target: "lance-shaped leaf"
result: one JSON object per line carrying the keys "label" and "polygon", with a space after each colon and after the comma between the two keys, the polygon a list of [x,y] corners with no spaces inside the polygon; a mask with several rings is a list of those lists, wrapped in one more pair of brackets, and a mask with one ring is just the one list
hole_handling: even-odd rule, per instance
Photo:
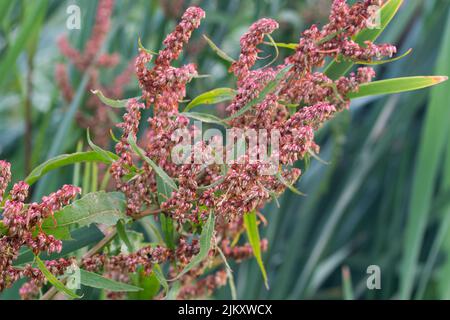
{"label": "lance-shaped leaf", "polygon": [[93,150],[94,151],[100,154],[103,158],[108,159],[112,162],[118,159],[119,158],[117,155],[105,150],[98,146],[91,140],[89,128],[87,131],[87,140],[89,145]]}
{"label": "lance-shaped leaf", "polygon": [[259,232],[257,224],[256,213],[257,212],[253,211],[252,212],[244,214],[244,224],[246,229],[248,240],[251,246],[256,260],[260,268],[264,281],[266,288],[269,289],[268,279],[265,267],[262,260],[261,249],[261,245]]}
{"label": "lance-shaped leaf", "polygon": [[211,114],[206,113],[194,112],[182,112],[180,114],[189,118],[200,121],[206,123],[211,123],[216,124],[227,127],[229,126],[223,120],[216,116]]}
{"label": "lance-shaped leaf", "polygon": [[69,165],[82,162],[101,162],[106,164],[110,164],[112,158],[117,156],[107,151],[105,151],[108,155],[108,157],[95,151],[89,151],[87,152],[79,152],[71,154],[64,154],[48,160],[37,167],[26,177],[24,181],[30,185],[34,184],[34,183],[47,173],[53,170]]}
{"label": "lance-shaped leaf", "polygon": [[48,234],[56,234],[58,235],[67,233],[64,229],[68,230],[72,226],[76,225],[79,227],[88,226],[93,223],[103,224],[109,226],[115,225],[120,219],[129,220],[130,218],[126,215],[125,210],[126,203],[122,193],[116,192],[112,192],[108,193],[103,191],[90,193],[80,199],[65,207],[54,215],[55,220],[51,217],[45,219],[42,225],[42,230]]}
{"label": "lance-shaped leaf", "polygon": [[197,106],[202,105],[209,105],[218,103],[230,100],[234,98],[236,94],[236,90],[229,88],[218,88],[206,92],[201,94],[195,98],[185,107],[184,112],[187,112]]}
{"label": "lance-shaped leaf", "polygon": [[[354,37],[354,41],[363,46],[365,41],[375,41],[385,29],[389,24],[393,18],[396,14],[404,0],[388,0],[383,6],[380,10],[380,22],[381,24],[379,28],[365,29],[360,32]],[[351,69],[355,62],[349,61],[333,61],[326,67],[325,73],[328,77],[335,80],[344,75]]]}
{"label": "lance-shaped leaf", "polygon": [[204,39],[206,40],[208,44],[215,53],[220,57],[226,61],[230,62],[231,63],[235,62],[235,60],[222,50],[210,39],[205,35],[203,35]]}
{"label": "lance-shaped leaf", "polygon": [[158,280],[162,287],[163,287],[165,294],[167,294],[169,290],[169,286],[167,280],[164,275],[162,271],[160,266],[158,264],[154,264],[156,265],[153,265],[153,272],[155,276]]}
{"label": "lance-shaped leaf", "polygon": [[47,268],[42,260],[37,256],[35,256],[35,260],[38,268],[42,272],[45,277],[56,289],[64,294],[68,297],[75,299],[80,298],[82,297],[78,295],[69,289],[50,272]]}
{"label": "lance-shaped leaf", "polygon": [[98,274],[81,269],[80,270],[80,283],[86,286],[95,288],[102,289],[114,292],[135,292],[143,290],[143,289],[135,286],[120,282],[109,279],[102,276]]}
{"label": "lance-shaped leaf", "polygon": [[358,92],[352,92],[346,95],[351,99],[377,95],[392,94],[411,91],[417,90],[436,85],[443,82],[448,80],[448,78],[443,76],[418,76],[412,77],[397,78],[378,81],[373,82],[360,85]]}
{"label": "lance-shaped leaf", "polygon": [[208,219],[203,227],[200,237],[200,250],[198,254],[192,258],[190,262],[186,266],[177,276],[174,280],[178,280],[179,278],[198,265],[208,257],[208,254],[211,247],[211,241],[213,236],[215,224],[215,217],[212,211],[208,218]]}
{"label": "lance-shaped leaf", "polygon": [[128,142],[133,151],[142,159],[150,165],[150,166],[155,172],[167,185],[176,190],[178,189],[176,184],[173,179],[169,176],[168,177],[167,173],[148,157],[145,155],[145,151],[138,147],[135,140],[134,140],[132,136],[128,136]]}
{"label": "lance-shaped leaf", "polygon": [[[130,99],[115,100],[113,99],[108,98],[99,90],[91,90],[91,92],[97,96],[104,104],[114,108],[126,108],[127,105]],[[140,97],[135,97],[135,99],[140,99]]]}
{"label": "lance-shaped leaf", "polygon": [[361,61],[357,60],[353,61],[355,64],[370,65],[381,65],[394,62],[402,59],[408,55],[412,52],[412,49],[410,49],[405,52],[405,53],[401,55],[390,59],[380,60],[376,60],[368,62],[369,61]]}
{"label": "lance-shaped leaf", "polygon": [[274,42],[270,41],[268,42],[264,42],[264,44],[272,46],[276,46],[280,48],[284,48],[294,50],[298,47],[298,43],[286,43]]}

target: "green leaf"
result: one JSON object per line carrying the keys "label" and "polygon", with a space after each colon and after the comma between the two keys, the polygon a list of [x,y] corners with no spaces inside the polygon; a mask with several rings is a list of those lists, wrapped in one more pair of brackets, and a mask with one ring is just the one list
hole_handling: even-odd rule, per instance
{"label": "green leaf", "polygon": [[266,288],[269,289],[267,274],[262,260],[261,249],[260,237],[256,217],[256,212],[252,210],[252,212],[244,214],[244,224],[246,229],[248,240],[251,246],[256,260],[258,264],[262,274]]}
{"label": "green leaf", "polygon": [[[390,0],[385,3],[381,9],[381,16],[380,18],[381,24],[380,28],[365,29],[360,32],[354,37],[354,41],[363,46],[365,41],[370,41],[374,42],[386,28],[396,14],[404,0]],[[333,61],[326,67],[325,74],[331,79],[335,80],[344,75],[351,69],[355,62],[349,61]]]}
{"label": "green leaf", "polygon": [[47,173],[58,168],[69,165],[82,162],[101,162],[107,164],[111,164],[111,157],[116,156],[113,154],[108,152],[109,156],[108,157],[95,151],[89,151],[87,152],[79,152],[71,154],[64,154],[48,160],[37,167],[25,178],[25,182],[30,185],[34,184],[34,183]]}
{"label": "green leaf", "polygon": [[87,270],[80,269],[80,283],[85,286],[106,290],[114,292],[135,292],[143,290],[143,289],[135,286],[124,283],[118,282],[104,277],[98,274],[86,271]]}
{"label": "green leaf", "polygon": [[220,57],[226,61],[232,63],[236,61],[228,55],[228,54],[221,50],[218,46],[214,44],[214,42],[205,35],[203,35],[204,38],[212,50]]}
{"label": "green leaf", "polygon": [[126,215],[125,210],[126,203],[123,198],[123,194],[118,192],[108,192],[101,191],[99,192],[89,193],[80,199],[65,207],[54,215],[56,222],[56,227],[52,217],[45,219],[42,225],[42,230],[48,234],[59,234],[64,233],[59,229],[67,229],[72,226],[76,225],[79,227],[88,226],[93,223],[104,224],[108,226],[114,226],[120,219],[129,220],[130,218]]}
{"label": "green leaf", "polygon": [[211,247],[211,241],[213,236],[215,224],[215,217],[213,212],[211,212],[208,219],[203,227],[200,237],[200,250],[198,254],[192,258],[192,260],[185,267],[177,276],[177,277],[171,280],[177,280],[193,268],[200,264],[204,260],[208,257],[209,251]]}
{"label": "green leaf", "polygon": [[[424,247],[429,248],[428,244],[424,246],[427,228],[432,221],[430,216],[433,212],[432,208],[436,189],[439,183],[448,179],[447,175],[443,177],[440,169],[443,165],[443,159],[449,139],[449,130],[448,119],[450,119],[450,109],[448,105],[450,98],[449,82],[444,85],[435,87],[431,90],[429,103],[426,109],[426,114],[421,128],[420,141],[416,141],[418,148],[415,161],[415,168],[411,184],[411,188],[405,225],[405,236],[402,248],[403,255],[399,275],[400,279],[399,294],[399,299],[410,299],[416,283],[418,273],[419,263],[422,268],[421,255]],[[450,14],[447,14],[446,25],[443,29],[442,43],[436,64],[435,73],[450,74],[449,58],[450,54]],[[441,287],[445,284],[438,281],[437,285]],[[433,238],[437,231],[433,230]],[[445,173],[449,167],[445,167]],[[448,280],[445,285],[448,286]],[[442,219],[439,224],[443,223]]]}
{"label": "green leaf", "polygon": [[298,190],[284,178],[280,172],[278,172],[276,176],[279,181],[286,186],[289,190],[298,195],[302,196],[306,196],[306,195]]}
{"label": "green leaf", "polygon": [[214,115],[206,113],[194,112],[182,112],[181,115],[206,123],[211,123],[221,125],[227,127],[229,126],[224,122],[224,120]]}
{"label": "green leaf", "polygon": [[[126,108],[127,105],[130,99],[128,99],[116,100],[105,97],[103,93],[99,90],[91,90],[91,92],[97,96],[105,105],[115,108]],[[135,99],[140,99],[140,97],[135,97]]]}
{"label": "green leaf", "polygon": [[354,300],[354,295],[352,281],[350,271],[348,267],[346,266],[342,268],[342,273],[343,291],[343,295],[345,300]]}
{"label": "green leaf", "polygon": [[[48,1],[44,0],[40,0],[27,4],[25,7],[25,12],[23,19],[19,25],[20,27],[13,42],[6,47],[8,49],[2,51],[2,58],[0,62],[0,88],[4,89],[4,85],[7,80],[12,78],[13,71],[16,66],[17,59],[23,50],[33,39],[36,35],[35,31],[41,27],[42,22],[45,17]],[[6,34],[7,38],[11,37],[11,34]],[[5,4],[1,7],[6,9]]]}
{"label": "green leaf", "polygon": [[158,53],[156,52],[155,52],[144,47],[141,41],[141,39],[139,36],[138,41],[138,47],[144,51],[152,55],[156,55]]}
{"label": "green leaf", "polygon": [[134,284],[143,289],[138,292],[128,293],[128,299],[133,300],[151,300],[157,295],[159,291],[161,286],[154,272],[152,272],[148,275],[143,272],[141,267],[139,271],[131,276]]}
{"label": "green leaf", "polygon": [[185,108],[183,112],[187,112],[193,108],[200,105],[209,105],[214,104],[225,101],[231,100],[235,97],[236,93],[235,89],[227,88],[218,88],[206,92],[201,94],[192,100]]}
{"label": "green leaf", "polygon": [[268,83],[256,98],[247,103],[247,104],[229,117],[222,121],[229,121],[238,117],[242,115],[256,105],[264,101],[267,95],[271,93],[278,87],[279,83],[283,80],[285,76],[292,67],[292,65],[288,65],[279,71],[275,78]]}
{"label": "green leaf", "polygon": [[167,295],[169,290],[169,286],[167,281],[163,273],[162,272],[161,267],[158,265],[160,264],[157,264],[153,265],[153,272],[155,276],[163,288],[165,292],[166,296]]}
{"label": "green leaf", "polygon": [[59,291],[63,293],[70,298],[75,298],[73,299],[81,298],[81,296],[79,296],[75,293],[69,289],[50,272],[47,268],[42,260],[37,256],[35,256],[35,260],[38,268],[43,274],[48,281]]}
{"label": "green leaf", "polygon": [[410,49],[403,54],[394,58],[383,60],[375,60],[370,62],[364,61],[360,61],[358,60],[352,61],[356,64],[367,65],[382,65],[387,63],[391,63],[402,59],[408,55],[412,52],[412,49]]}
{"label": "green leaf", "polygon": [[360,85],[358,92],[351,92],[346,96],[351,99],[377,95],[392,94],[411,91],[417,90],[436,85],[443,82],[448,80],[448,78],[444,76],[418,76],[412,77],[397,78],[378,81],[373,82]]}
{"label": "green leaf", "polygon": [[178,189],[176,184],[173,179],[169,176],[168,177],[167,173],[154,162],[149,158],[146,156],[144,150],[143,150],[137,146],[136,142],[131,135],[128,138],[128,142],[133,151],[142,159],[150,165],[151,167],[156,173],[167,185],[176,190]]}
{"label": "green leaf", "polygon": [[134,251],[134,247],[128,236],[126,229],[125,224],[123,220],[119,220],[116,225],[117,232],[120,238],[127,247],[128,253],[133,253]]}
{"label": "green leaf", "polygon": [[105,150],[98,146],[94,144],[92,140],[91,140],[89,128],[87,130],[87,140],[89,145],[93,150],[94,151],[98,153],[105,159],[110,159],[111,162],[115,161],[120,158],[115,154]]}
{"label": "green leaf", "polygon": [[264,44],[272,46],[276,46],[280,48],[284,48],[294,50],[298,47],[298,43],[287,43],[273,42],[269,41],[271,42],[264,42]]}
{"label": "green leaf", "polygon": [[3,221],[0,220],[0,237],[4,235],[6,235],[6,234],[8,230],[5,226],[3,222]]}

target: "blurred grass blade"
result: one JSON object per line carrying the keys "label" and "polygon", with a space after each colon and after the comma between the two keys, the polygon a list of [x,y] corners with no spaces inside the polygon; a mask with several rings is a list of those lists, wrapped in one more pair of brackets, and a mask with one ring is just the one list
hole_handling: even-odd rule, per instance
{"label": "blurred grass blade", "polygon": [[[370,41],[374,42],[386,28],[396,14],[403,2],[403,0],[390,0],[385,3],[381,9],[381,16],[380,18],[381,24],[380,28],[366,29],[363,30],[354,37],[354,41],[361,45],[363,45],[365,41]],[[333,61],[326,67],[325,73],[328,77],[335,80],[344,75],[351,69],[354,63],[350,61]]]}
{"label": "blurred grass blade", "polygon": [[353,287],[352,283],[350,270],[347,265],[342,268],[342,275],[343,291],[343,295],[345,300],[354,300],[354,296]]}
{"label": "blurred grass blade", "polygon": [[[7,50],[0,63],[0,88],[4,88],[5,80],[10,79],[13,73],[11,69],[15,68],[17,59],[22,51],[27,45],[29,40],[33,38],[36,34],[36,29],[38,29],[45,15],[47,6],[47,0],[37,0],[24,4],[26,8],[23,22],[21,23],[21,27],[13,44],[10,45]],[[7,5],[3,4],[0,9],[7,9]]]}
{"label": "blurred grass blade", "polygon": [[347,98],[353,99],[370,96],[390,94],[412,91],[421,89],[436,85],[448,80],[447,76],[417,76],[415,77],[411,77],[397,78],[378,81],[373,82],[360,85],[359,91],[347,94]]}
{"label": "blurred grass blade", "polygon": [[[448,119],[450,119],[450,109],[447,104],[450,99],[450,89],[448,84],[433,88],[422,130],[418,153],[415,162],[415,169],[409,203],[409,214],[406,223],[405,236],[403,246],[403,255],[400,273],[400,287],[399,298],[404,299],[409,299],[414,288],[417,266],[430,211],[435,187],[439,177],[438,172],[445,149],[449,130]],[[436,73],[450,74],[450,12],[443,35],[443,40],[436,66]]]}
{"label": "blurred grass blade", "polygon": [[208,105],[215,104],[221,102],[230,100],[234,98],[236,94],[236,90],[229,88],[217,88],[201,94],[192,100],[185,108],[183,112],[187,112],[193,108],[200,105]]}
{"label": "blurred grass blade", "polygon": [[244,214],[244,224],[246,229],[248,240],[251,246],[256,260],[258,264],[262,274],[266,288],[269,289],[268,279],[265,267],[262,260],[261,249],[261,245],[259,232],[257,223],[256,212],[252,210],[252,212]]}

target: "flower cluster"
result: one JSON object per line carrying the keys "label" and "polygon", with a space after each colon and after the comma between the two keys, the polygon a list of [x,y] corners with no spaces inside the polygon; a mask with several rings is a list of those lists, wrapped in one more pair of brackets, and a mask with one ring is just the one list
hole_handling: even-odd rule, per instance
{"label": "flower cluster", "polygon": [[[314,25],[303,33],[292,55],[278,65],[255,68],[265,38],[278,28],[278,22],[267,18],[255,22],[241,38],[239,58],[231,64],[230,70],[236,77],[236,95],[226,108],[229,118],[223,120],[226,125],[238,129],[266,130],[269,136],[277,131],[280,137],[278,151],[273,150],[269,158],[276,161],[276,174],[260,174],[274,165],[253,155],[265,147],[260,144],[249,148],[234,161],[224,164],[210,162],[215,140],[198,141],[201,130],[193,125],[185,115],[179,113],[179,103],[186,97],[186,85],[198,74],[195,64],[172,66],[206,14],[202,9],[195,7],[188,8],[173,32],[163,41],[164,47],[156,55],[141,47],[134,66],[142,93],[142,102],[135,98],[128,100],[123,120],[118,126],[123,132],[115,147],[118,159],[111,164],[110,172],[118,190],[125,195],[128,215],[136,220],[152,212],[159,213],[173,222],[175,236],[171,248],[160,245],[141,245],[136,252],[124,253],[106,251],[83,258],[79,264],[85,270],[102,273],[106,277],[122,282],[130,282],[132,273],[141,272],[149,276],[155,264],[168,263],[170,278],[178,278],[182,285],[177,297],[183,299],[206,296],[227,282],[227,272],[219,267],[214,273],[203,276],[207,271],[223,264],[222,255],[237,262],[253,256],[252,245],[238,241],[245,230],[244,219],[248,213],[255,213],[263,224],[266,220],[259,211],[267,202],[281,194],[298,180],[302,172],[293,166],[296,161],[304,159],[308,153],[317,153],[321,150],[314,140],[315,132],[337,113],[349,107],[348,93],[357,90],[361,84],[371,81],[376,74],[371,67],[360,68],[346,77],[333,79],[318,70],[328,59],[370,62],[375,59],[392,56],[397,49],[388,44],[377,45],[370,42],[359,44],[353,40],[354,35],[364,29],[370,16],[369,6],[383,4],[382,0],[363,0],[349,6],[345,0],[334,0],[328,24],[320,28]],[[50,253],[61,251],[61,242],[41,230],[42,222],[73,200],[80,191],[78,187],[68,186],[42,199],[41,203],[24,204],[28,194],[28,185],[22,181],[13,186],[5,202],[2,222],[7,231],[0,239],[0,291],[8,287],[19,278],[26,277],[32,279],[21,290],[22,297],[27,298],[35,296],[45,281],[41,272],[29,265],[20,269],[12,265],[22,246],[28,246],[36,255],[43,251]],[[109,67],[117,65],[117,55],[97,56],[108,29],[113,0],[100,0],[93,35],[82,54],[69,46],[67,40],[60,40],[61,50],[73,63],[78,70],[91,72],[91,88],[99,89],[97,67]],[[209,252],[204,260],[179,277],[180,273],[201,250],[198,233],[213,212],[215,216],[215,224]],[[172,149],[184,138],[174,138],[174,133],[181,128],[195,144],[187,156],[190,160],[200,158],[205,161],[179,164],[172,160]],[[137,140],[142,110],[153,108],[144,137],[138,143],[144,154],[137,155],[129,139]],[[11,178],[9,163],[0,160],[0,201],[4,196],[5,190]],[[45,262],[53,274],[60,276],[75,259],[63,259]],[[59,66],[58,71],[62,90],[69,97],[72,91],[68,84],[66,71]],[[260,245],[262,252],[268,248],[267,239],[262,239]],[[122,298],[124,294],[108,293],[109,298]],[[244,143],[250,146],[250,137],[242,136]],[[97,108],[98,112],[105,113],[105,108]],[[227,153],[228,146],[219,152]],[[262,94],[271,85],[271,90]]]}
{"label": "flower cluster", "polygon": [[[95,89],[101,90],[108,97],[120,98],[123,94],[124,87],[130,82],[133,71],[133,64],[129,64],[116,78],[110,86],[103,86],[100,82],[100,68],[107,68],[112,69],[118,66],[120,62],[120,57],[117,53],[111,54],[100,54],[102,46],[110,29],[110,19],[114,6],[114,0],[100,0],[98,6],[96,18],[90,38],[87,42],[82,53],[71,46],[66,36],[61,37],[58,41],[58,45],[61,52],[74,66],[81,73],[89,73],[89,77],[88,90]],[[92,128],[92,134],[94,139],[97,144],[103,147],[107,147],[109,143],[109,128],[114,124],[103,104],[96,96],[91,96],[86,103],[92,114],[90,115],[80,112],[77,115],[77,121],[79,125],[85,128]],[[74,91],[70,83],[68,70],[68,66],[60,63],[56,65],[55,73],[55,77],[65,100],[72,101],[74,96]]]}
{"label": "flower cluster", "polygon": [[[20,248],[25,245],[36,255],[45,252],[49,254],[62,251],[62,243],[53,236],[47,234],[42,231],[41,226],[44,220],[53,217],[54,213],[60,210],[67,205],[82,191],[77,187],[69,185],[65,185],[58,191],[42,198],[40,203],[25,204],[28,193],[29,185],[22,181],[13,185],[8,197],[5,202],[4,206],[2,223],[6,231],[0,238],[0,291],[11,286],[14,282],[23,277],[30,278],[31,283],[27,284],[23,290],[24,296],[35,291],[35,287],[41,287],[46,280],[39,270],[28,265],[23,268],[13,267],[13,263],[18,257]],[[0,178],[1,186],[0,190],[4,191],[11,179],[10,168],[10,164],[4,161],[0,161]],[[56,261],[47,261],[47,266],[54,269],[54,274],[62,274],[65,268],[71,264],[70,260],[61,259]]]}
{"label": "flower cluster", "polygon": [[[121,157],[112,167],[111,171],[118,188],[127,195],[128,214],[135,217],[151,205],[162,209],[163,213],[176,221],[176,226],[181,232],[188,221],[194,224],[205,222],[211,211],[216,214],[216,228],[215,239],[227,257],[240,261],[253,253],[249,245],[230,247],[231,240],[243,231],[243,215],[260,209],[270,200],[284,192],[288,185],[294,184],[301,175],[301,170],[292,167],[295,162],[302,159],[309,153],[319,153],[319,147],[314,140],[314,132],[337,113],[349,107],[348,92],[358,91],[359,85],[371,81],[376,75],[371,67],[361,67],[346,77],[331,79],[325,73],[317,71],[327,59],[361,61],[369,62],[396,54],[396,48],[389,44],[376,45],[370,42],[359,44],[352,40],[354,35],[365,28],[371,13],[370,6],[383,4],[381,0],[366,0],[350,5],[344,0],[334,0],[329,18],[329,22],[320,29],[315,25],[303,32],[293,54],[285,59],[281,65],[255,68],[265,37],[278,28],[278,22],[265,18],[255,22],[241,38],[241,49],[239,57],[230,67],[237,79],[236,95],[226,109],[231,117],[226,123],[234,128],[276,131],[280,133],[279,151],[274,155],[279,158],[278,175],[260,175],[261,169],[268,165],[262,161],[250,162],[251,153],[258,150],[249,150],[236,161],[228,165],[225,174],[219,164],[206,165],[192,164],[175,165],[171,158],[171,150],[179,141],[173,139],[173,133],[179,129],[187,130],[193,142],[198,131],[194,126],[190,126],[187,118],[178,112],[179,102],[186,96],[186,85],[197,73],[195,66],[191,64],[178,67],[171,66],[205,15],[201,9],[193,7],[187,9],[175,30],[164,41],[165,48],[158,53],[151,68],[146,68],[153,58],[151,53],[141,48],[135,66],[145,105],[130,99],[122,125],[123,135],[115,149]],[[145,138],[140,143],[146,155],[171,177],[176,179],[178,188],[164,198],[153,196],[158,193],[155,173],[145,162],[140,169],[140,174],[132,174],[133,154],[127,140],[128,136],[136,137],[140,116],[140,109],[153,107],[153,116],[148,119],[149,126]],[[246,112],[240,111],[258,97],[269,84],[275,82],[279,73],[288,70],[273,90]],[[204,142],[196,142],[190,158],[202,157],[210,146]],[[188,285],[182,296],[190,296],[197,291],[196,287]],[[268,246],[264,239],[261,244],[263,250]]]}

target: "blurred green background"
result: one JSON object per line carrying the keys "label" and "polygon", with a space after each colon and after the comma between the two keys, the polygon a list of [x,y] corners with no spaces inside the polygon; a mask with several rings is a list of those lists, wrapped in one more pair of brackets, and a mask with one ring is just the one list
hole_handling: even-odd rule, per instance
{"label": "blurred green background", "polygon": [[[265,289],[257,264],[253,259],[233,266],[239,299],[397,299],[450,299],[450,168],[450,82],[432,89],[392,96],[357,100],[352,103],[351,110],[340,115],[320,131],[317,139],[321,148],[321,156],[329,165],[313,159],[296,187],[308,196],[300,197],[288,191],[280,200],[280,208],[271,202],[264,210],[269,225],[261,232],[269,241],[269,249],[264,255],[271,290]],[[54,155],[76,151],[77,140],[84,139],[86,131],[75,124],[74,114],[85,109],[85,103],[89,94],[83,85],[83,75],[71,70],[70,79],[75,91],[80,91],[80,100],[69,104],[64,101],[55,80],[55,63],[65,61],[55,43],[60,35],[67,34],[72,45],[82,49],[90,35],[95,16],[97,1],[87,0],[69,1],[53,0],[16,1],[0,0],[0,158],[12,162],[14,180],[22,179],[29,170]],[[326,21],[331,0],[215,0],[211,1],[155,0],[116,0],[111,28],[103,51],[120,53],[121,62],[117,70],[123,69],[137,54],[139,36],[145,47],[157,51],[187,5],[199,5],[206,11],[206,19],[194,34],[180,61],[197,63],[200,74],[209,74],[208,78],[195,79],[188,87],[188,99],[213,88],[233,86],[233,79],[227,72],[228,65],[212,52],[201,37],[205,33],[222,49],[235,58],[239,52],[239,38],[254,21],[263,17],[272,17],[280,23],[280,28],[272,35],[277,42],[297,42],[301,31],[314,22],[321,23]],[[417,75],[450,75],[450,0],[406,0],[400,11],[379,41],[396,43],[401,53],[413,47],[413,53],[400,61],[377,67],[377,79]],[[34,198],[61,185],[72,182],[73,167],[47,176],[34,190]],[[82,21],[81,30],[66,30],[67,8],[71,3],[81,7]],[[367,289],[367,268],[373,264],[381,269],[381,290]],[[115,69],[100,73],[100,81],[108,85],[117,74]],[[140,94],[134,78],[126,88],[124,98]],[[216,293],[215,298],[230,298],[229,288],[225,287]],[[281,55],[289,54],[286,49],[281,49]]]}

